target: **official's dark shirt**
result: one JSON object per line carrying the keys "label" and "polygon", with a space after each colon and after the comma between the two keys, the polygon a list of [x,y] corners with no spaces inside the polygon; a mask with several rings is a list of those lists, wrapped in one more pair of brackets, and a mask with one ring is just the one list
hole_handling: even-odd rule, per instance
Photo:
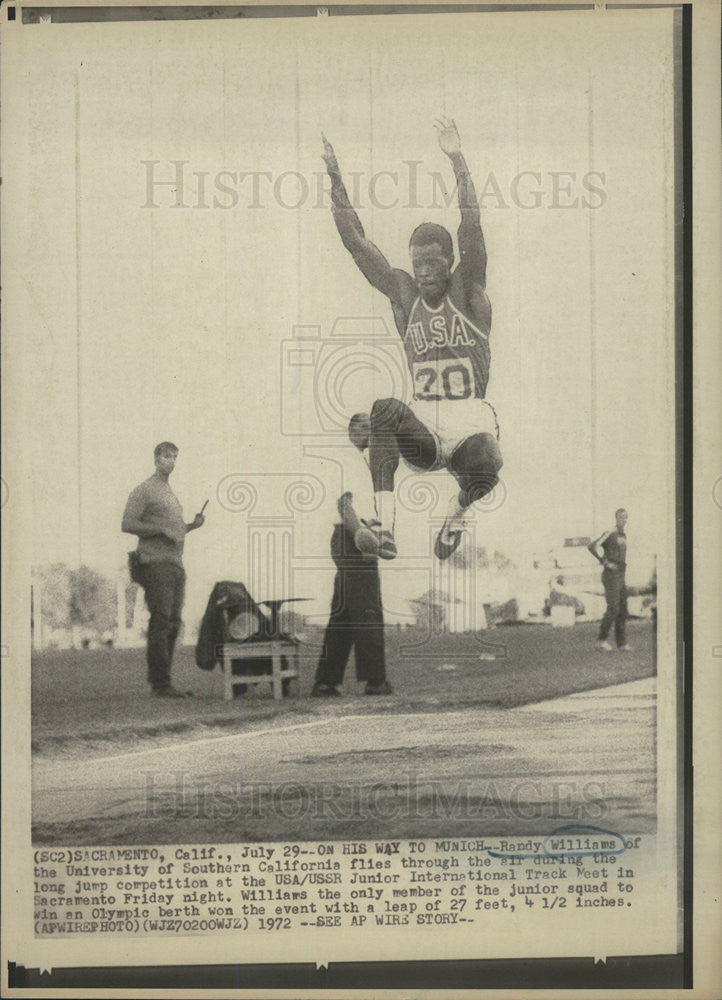
{"label": "official's dark shirt", "polygon": [[362,554],[355,544],[353,534],[340,524],[336,524],[331,539],[331,554],[337,569],[370,570],[377,570],[377,559]]}
{"label": "official's dark shirt", "polygon": [[626,567],[626,549],[627,545],[625,532],[617,530],[613,530],[601,543],[606,559],[616,564],[618,568],[622,569]]}

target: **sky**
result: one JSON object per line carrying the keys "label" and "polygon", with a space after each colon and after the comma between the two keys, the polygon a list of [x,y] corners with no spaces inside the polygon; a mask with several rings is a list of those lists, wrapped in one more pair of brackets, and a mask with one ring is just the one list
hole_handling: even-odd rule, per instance
{"label": "sky", "polygon": [[[14,154],[5,183],[15,209],[5,235],[17,249],[5,283],[11,412],[25,456],[5,477],[28,530],[27,565],[85,563],[115,576],[135,541],[119,531],[127,493],[153,470],[153,446],[168,438],[181,448],[172,483],[189,521],[207,498],[207,524],[187,539],[188,614],[198,616],[215,579],[250,579],[252,592],[286,590],[327,603],[333,575],[327,546],[347,463],[345,420],[380,396],[406,393],[404,359],[386,299],[372,290],[339,243],[324,190],[320,132],[332,141],[365,229],[394,266],[408,267],[407,237],[420,221],[436,221],[457,233],[453,175],[431,125],[439,114],[454,117],[480,200],[488,255],[487,289],[493,309],[491,377],[487,395],[498,411],[504,460],[501,488],[477,514],[473,539],[524,564],[569,536],[601,534],[620,505],[629,508],[630,564],[646,580],[652,554],[669,547],[674,528],[674,211],[672,13],[647,11],[643,23],[622,11],[588,15],[498,14],[319,19],[179,24],[125,24],[103,35],[103,25],[28,29],[6,56],[8,81],[22,63],[22,93],[8,92]],[[437,578],[429,545],[454,485],[444,473],[421,477],[401,468],[399,489],[399,561],[385,570],[385,592],[409,597]]]}

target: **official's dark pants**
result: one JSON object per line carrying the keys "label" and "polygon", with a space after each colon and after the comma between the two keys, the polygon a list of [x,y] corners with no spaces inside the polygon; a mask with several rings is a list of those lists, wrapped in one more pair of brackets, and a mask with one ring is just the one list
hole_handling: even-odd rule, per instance
{"label": "official's dark pants", "polygon": [[352,646],[355,652],[356,674],[358,680],[374,684],[382,683],[386,678],[383,614],[377,560],[363,557],[355,545],[349,532],[337,524],[331,542],[331,553],[337,568],[330,618],[325,633],[323,647],[314,682],[334,687],[341,684]]}
{"label": "official's dark pants", "polygon": [[151,562],[143,565],[141,571],[146,603],[150,613],[147,642],[148,681],[155,690],[167,689],[171,683],[170,675],[172,658],[177,637],[180,629],[185,590],[185,571],[180,565],[168,562]]}
{"label": "official's dark pants", "polygon": [[605,591],[607,607],[600,624],[599,641],[606,641],[613,623],[615,628],[615,638],[617,646],[626,645],[627,595],[624,570],[616,570],[604,569],[602,573],[602,581]]}

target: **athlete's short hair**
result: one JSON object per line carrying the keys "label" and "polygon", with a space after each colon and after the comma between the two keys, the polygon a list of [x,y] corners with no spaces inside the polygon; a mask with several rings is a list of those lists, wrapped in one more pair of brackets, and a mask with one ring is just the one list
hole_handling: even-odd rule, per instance
{"label": "athlete's short hair", "polygon": [[351,417],[349,421],[348,428],[349,432],[362,424],[368,424],[369,420],[369,414],[366,412],[358,412]]}
{"label": "athlete's short hair", "polygon": [[623,508],[619,507],[615,512],[615,517],[621,513],[628,513],[626,509],[627,508]]}
{"label": "athlete's short hair", "polygon": [[154,452],[154,458],[156,459],[161,455],[171,452],[177,454],[179,453],[179,448],[173,443],[169,441],[164,441],[155,446]]}
{"label": "athlete's short hair", "polygon": [[348,424],[348,433],[349,439],[354,446],[363,451],[368,445],[370,430],[370,415],[366,412],[358,412],[351,417]]}
{"label": "athlete's short hair", "polygon": [[440,245],[443,253],[450,263],[453,262],[454,256],[453,241],[451,236],[447,229],[439,224],[426,222],[418,225],[411,235],[409,243],[410,247],[414,246],[421,247],[436,243]]}

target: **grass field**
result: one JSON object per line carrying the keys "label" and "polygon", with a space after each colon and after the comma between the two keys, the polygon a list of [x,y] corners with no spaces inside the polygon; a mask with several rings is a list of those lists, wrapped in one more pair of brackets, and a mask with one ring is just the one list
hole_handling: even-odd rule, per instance
{"label": "grass field", "polygon": [[[34,753],[50,754],[95,751],[141,741],[179,739],[213,728],[229,732],[277,717],[301,716],[308,718],[328,709],[324,700],[309,698],[322,635],[320,628],[309,633],[309,642],[304,644],[297,695],[276,703],[265,684],[254,689],[240,701],[223,702],[220,669],[207,674],[195,666],[192,647],[179,647],[172,670],[175,686],[193,691],[196,697],[178,702],[149,698],[143,649],[115,650],[47,651],[32,658],[32,732]],[[628,624],[632,653],[606,653],[595,650],[596,623],[582,623],[566,629],[539,624],[501,627],[482,634],[487,646],[471,635],[443,635],[428,641],[418,632],[389,630],[387,641],[387,673],[396,693],[390,698],[363,697],[351,662],[346,674],[343,699],[333,700],[339,711],[359,713],[432,712],[470,707],[509,708],[650,676],[654,673],[651,627],[647,621],[633,621]]]}

